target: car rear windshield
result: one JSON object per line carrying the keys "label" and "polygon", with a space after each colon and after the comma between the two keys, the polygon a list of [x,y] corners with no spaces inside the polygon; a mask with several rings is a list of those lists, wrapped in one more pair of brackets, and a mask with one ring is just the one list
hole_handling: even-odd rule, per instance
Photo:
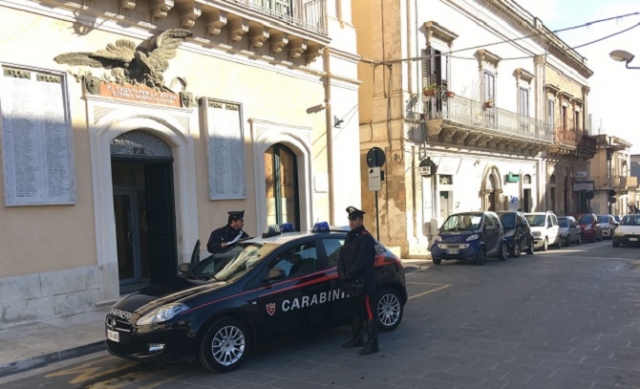
{"label": "car rear windshield", "polygon": [[579,222],[579,224],[591,224],[593,223],[593,219],[592,215],[588,214],[580,217]]}
{"label": "car rear windshield", "polygon": [[567,219],[559,218],[558,221],[559,226],[562,227],[569,227],[569,223]]}
{"label": "car rear windshield", "polygon": [[441,228],[441,232],[464,231],[471,231],[475,230],[479,228],[482,222],[483,213],[465,213],[463,214],[458,214],[450,215],[444,223]]}
{"label": "car rear windshield", "polygon": [[500,219],[502,224],[505,229],[514,229],[515,227],[516,219],[516,215],[512,213],[508,213],[504,214],[500,214]]}
{"label": "car rear windshield", "polygon": [[528,220],[530,226],[533,227],[544,227],[545,225],[546,215],[542,215],[531,214],[527,215],[526,214],[527,222]]}

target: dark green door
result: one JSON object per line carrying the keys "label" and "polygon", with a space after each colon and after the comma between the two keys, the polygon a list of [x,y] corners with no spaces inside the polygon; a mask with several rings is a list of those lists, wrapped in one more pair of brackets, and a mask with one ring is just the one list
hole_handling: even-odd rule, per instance
{"label": "dark green door", "polygon": [[151,266],[150,271],[151,282],[158,282],[172,278],[177,272],[177,255],[175,221],[172,168],[172,163],[161,163],[163,164],[148,165],[144,167],[147,208],[147,217],[150,262]]}

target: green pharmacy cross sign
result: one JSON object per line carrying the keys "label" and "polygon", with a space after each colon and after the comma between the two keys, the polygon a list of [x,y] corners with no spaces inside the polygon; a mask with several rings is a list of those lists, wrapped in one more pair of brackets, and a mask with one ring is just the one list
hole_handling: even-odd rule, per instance
{"label": "green pharmacy cross sign", "polygon": [[520,174],[516,174],[509,172],[507,175],[507,182],[514,183],[520,182]]}

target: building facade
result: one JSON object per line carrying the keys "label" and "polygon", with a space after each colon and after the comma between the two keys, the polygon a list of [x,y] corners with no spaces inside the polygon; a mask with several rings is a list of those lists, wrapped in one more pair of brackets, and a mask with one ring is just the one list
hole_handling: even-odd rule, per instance
{"label": "building facade", "polygon": [[592,211],[598,214],[605,214],[622,215],[635,212],[636,199],[635,194],[638,184],[637,177],[632,174],[632,163],[630,153],[631,143],[618,137],[603,134],[594,136],[597,142],[597,152],[594,158],[590,161],[589,172],[593,182],[593,190],[594,196],[590,203]]}
{"label": "building facade", "polygon": [[0,6],[2,85],[0,100],[2,108],[2,177],[0,191],[5,196],[0,212],[0,327],[88,310],[97,303],[112,301],[127,292],[175,276],[179,263],[188,262],[197,239],[205,244],[211,231],[227,223],[227,211],[245,209],[245,230],[254,237],[269,224],[292,222],[297,229],[306,230],[317,220],[340,221],[347,205],[360,205],[360,187],[344,189],[341,184],[360,174],[358,147],[357,54],[349,0],[199,1],[188,0],[62,1],[1,0]]}
{"label": "building facade", "polygon": [[[358,52],[367,60],[360,64],[360,126],[363,175],[363,205],[367,211],[378,216],[380,237],[384,244],[400,247],[404,256],[420,256],[427,253],[430,238],[450,213],[480,210],[509,210],[536,211],[547,209],[547,191],[548,173],[562,159],[556,157],[557,136],[548,110],[554,111],[548,89],[551,69],[556,69],[581,88],[587,88],[586,80],[591,74],[584,59],[571,50],[536,18],[510,0],[435,0],[412,2],[355,0],[354,23],[358,31]],[[366,154],[374,146],[386,151],[385,178],[381,190],[370,192],[366,180]],[[582,102],[579,121],[587,121],[586,93],[578,95]],[[576,159],[589,156],[576,153]]]}

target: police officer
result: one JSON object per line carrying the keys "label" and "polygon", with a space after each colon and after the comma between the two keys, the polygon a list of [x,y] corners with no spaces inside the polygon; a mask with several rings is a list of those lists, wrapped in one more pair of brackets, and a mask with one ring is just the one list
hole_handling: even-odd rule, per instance
{"label": "police officer", "polygon": [[237,240],[249,237],[247,233],[242,230],[244,223],[244,210],[242,211],[232,211],[228,212],[228,224],[213,231],[211,234],[207,244],[207,250],[212,254],[223,251],[229,246],[236,242]]}
{"label": "police officer", "polygon": [[[376,290],[374,270],[375,254],[375,242],[373,238],[363,225],[363,216],[365,212],[351,206],[347,208],[350,230],[341,250],[338,265],[338,272],[342,285],[343,290],[350,295],[353,318],[352,338],[341,346],[347,348],[364,346],[358,353],[362,355],[374,353],[379,350],[377,335],[377,318],[374,314],[375,310],[373,303]],[[366,328],[367,338],[366,343],[363,334]]]}

